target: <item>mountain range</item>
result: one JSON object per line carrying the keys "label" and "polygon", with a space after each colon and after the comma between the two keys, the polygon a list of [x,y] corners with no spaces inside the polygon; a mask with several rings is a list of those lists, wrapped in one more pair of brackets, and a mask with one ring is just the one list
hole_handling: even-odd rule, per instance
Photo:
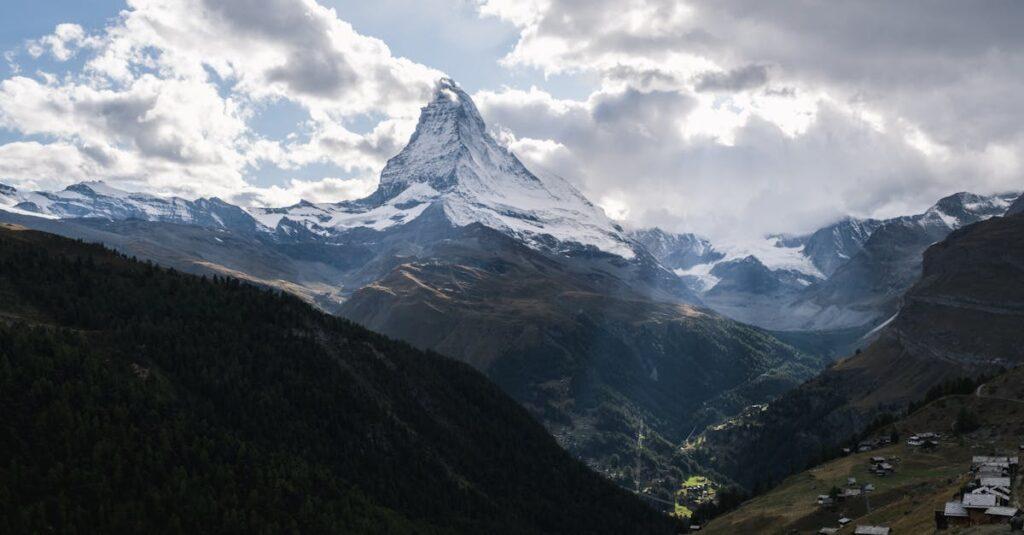
{"label": "mountain range", "polygon": [[[385,166],[378,189],[365,199],[331,204],[302,203],[283,208],[240,210],[216,199],[168,199],[121,191],[102,183],[82,183],[58,192],[22,192],[6,187],[2,193],[0,220],[103,244],[128,254],[194,273],[226,275],[292,292],[315,304],[385,334],[474,365],[529,410],[571,452],[623,486],[646,488],[666,500],[693,469],[678,456],[676,445],[686,437],[752,403],[768,401],[814,375],[826,361],[800,351],[768,334],[699,306],[700,298],[683,281],[563,179],[535,175],[488,133],[470,97],[451,81],[441,80],[408,145]],[[646,439],[638,451],[636,437],[642,428]]]}
{"label": "mountain range", "polygon": [[[707,460],[684,454],[679,445],[750,406],[767,403],[813,377],[832,357],[895,314],[901,293],[918,277],[921,251],[956,228],[1006,212],[1010,195],[983,197],[964,193],[947,197],[922,214],[881,221],[848,218],[805,236],[771,236],[753,250],[719,246],[699,236],[653,229],[626,231],[561,177],[536,175],[491,136],[470,97],[451,80],[440,80],[407,146],[385,165],[377,190],[366,198],[336,203],[301,202],[289,207],[243,209],[219,199],[186,200],[123,191],[101,182],[84,182],[56,192],[27,192],[0,186],[0,221],[107,245],[126,254],[192,273],[232,277],[283,290],[381,333],[473,365],[528,410],[572,453],[619,484],[666,499]],[[826,332],[842,332],[834,343],[807,343],[808,336],[826,339]]]}
{"label": "mountain range", "polygon": [[921,272],[921,255],[927,247],[966,225],[1006,213],[1019,194],[1013,193],[985,196],[962,192],[942,198],[923,213],[882,220],[847,217],[807,235],[767,237],[767,244],[752,249],[742,247],[718,248],[708,240],[689,234],[669,234],[655,228],[631,233],[642,243],[651,245],[650,249],[660,261],[674,269],[699,295],[703,304],[733,319],[775,331],[833,331],[846,329],[862,335],[892,317],[899,305],[899,299]]}

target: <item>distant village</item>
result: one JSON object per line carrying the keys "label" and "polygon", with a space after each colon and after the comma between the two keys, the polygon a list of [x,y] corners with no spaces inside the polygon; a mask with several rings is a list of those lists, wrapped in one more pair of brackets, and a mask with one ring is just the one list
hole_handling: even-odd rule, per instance
{"label": "distant village", "polygon": [[[1013,491],[1019,464],[1019,456],[994,455],[990,456],[974,456],[971,460],[969,482],[941,509],[935,511],[935,525],[937,530],[945,530],[951,527],[1006,523],[1014,531],[1024,530],[1024,517],[1014,504]],[[818,506],[833,511],[844,502],[852,500],[864,500],[866,509],[870,513],[869,494],[875,490],[875,485],[849,477],[844,488],[834,487],[829,494],[818,495],[815,500]],[[899,469],[901,458],[897,456],[871,456],[868,461],[870,474],[880,478],[891,476]],[[842,449],[845,455],[868,452],[892,445],[898,438],[894,436],[880,436],[861,441],[854,446]],[[922,432],[910,436],[904,444],[912,450],[926,451],[939,447],[941,435],[935,432]],[[882,525],[856,525],[852,531],[853,535],[893,535],[892,528]],[[854,520],[841,516],[834,526],[820,527],[818,535],[828,535],[845,533]]]}

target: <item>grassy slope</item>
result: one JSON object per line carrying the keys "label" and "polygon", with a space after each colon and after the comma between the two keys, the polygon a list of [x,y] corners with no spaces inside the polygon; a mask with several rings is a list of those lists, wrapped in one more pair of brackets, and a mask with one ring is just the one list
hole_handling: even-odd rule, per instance
{"label": "grassy slope", "polygon": [[[792,476],[771,491],[746,503],[738,509],[711,522],[706,532],[727,534],[743,532],[774,533],[814,533],[821,527],[838,525],[836,521],[842,516],[854,518],[853,524],[881,524],[891,526],[896,533],[931,533],[934,529],[933,512],[953,496],[966,480],[971,456],[1016,451],[1024,431],[1024,370],[1016,369],[994,379],[983,388],[983,399],[976,396],[948,396],[935,401],[893,424],[904,438],[915,432],[935,430],[946,434],[940,447],[933,452],[922,452],[900,444],[883,449],[840,458]],[[844,504],[834,513],[824,511],[815,504],[816,495],[828,493],[832,486],[844,487],[848,477],[856,477],[859,483],[873,483],[877,489],[870,497],[872,512],[868,514],[862,499]],[[966,406],[981,417],[982,427],[961,439],[952,436],[950,430],[957,411]],[[876,455],[901,457],[902,461],[894,475],[881,478],[868,474],[868,459]],[[1018,487],[1014,497],[1020,501],[1022,491]],[[996,395],[1019,402],[990,398]]]}

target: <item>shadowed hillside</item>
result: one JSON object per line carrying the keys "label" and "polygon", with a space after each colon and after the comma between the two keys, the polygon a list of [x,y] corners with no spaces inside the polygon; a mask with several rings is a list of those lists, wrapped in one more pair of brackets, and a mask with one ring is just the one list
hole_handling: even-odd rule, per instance
{"label": "shadowed hillside", "polygon": [[8,226],[0,230],[0,407],[4,416],[0,436],[0,533],[46,532],[543,533],[674,533],[671,522],[569,457],[527,413],[470,367],[381,337],[341,319],[322,314],[292,296],[264,291],[232,279],[208,280],[125,259],[98,247]]}

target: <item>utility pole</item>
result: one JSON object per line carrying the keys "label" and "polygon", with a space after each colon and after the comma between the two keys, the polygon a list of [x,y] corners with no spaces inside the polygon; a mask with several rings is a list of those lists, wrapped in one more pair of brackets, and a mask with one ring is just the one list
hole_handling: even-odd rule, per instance
{"label": "utility pole", "polygon": [[640,494],[640,466],[641,456],[643,452],[643,420],[640,420],[640,424],[637,428],[637,457],[635,466],[633,468],[633,481],[636,485],[636,490],[637,494]]}

